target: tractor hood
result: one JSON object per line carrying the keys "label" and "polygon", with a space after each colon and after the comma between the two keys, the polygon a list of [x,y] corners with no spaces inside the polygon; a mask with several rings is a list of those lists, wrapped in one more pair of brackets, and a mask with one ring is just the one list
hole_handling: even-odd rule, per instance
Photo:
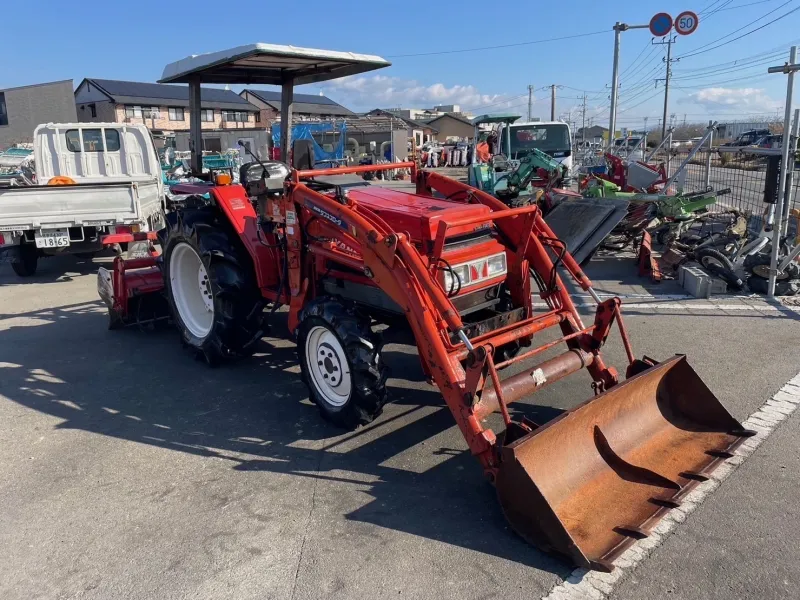
{"label": "tractor hood", "polygon": [[435,239],[440,220],[451,222],[486,215],[486,221],[448,229],[448,237],[459,235],[485,228],[491,222],[490,209],[486,206],[478,204],[469,204],[422,196],[397,190],[375,186],[366,186],[348,189],[348,196],[360,204],[374,211],[392,226],[393,230],[408,233],[414,242],[431,241]]}

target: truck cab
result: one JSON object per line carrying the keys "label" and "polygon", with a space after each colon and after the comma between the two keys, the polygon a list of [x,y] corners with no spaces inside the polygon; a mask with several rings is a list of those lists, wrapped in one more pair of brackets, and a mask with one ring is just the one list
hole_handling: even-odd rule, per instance
{"label": "truck cab", "polygon": [[509,159],[516,160],[524,157],[534,148],[547,154],[566,167],[566,178],[570,179],[573,169],[573,160],[572,137],[569,124],[558,121],[537,121],[533,122],[516,122],[504,128],[502,147],[504,149],[508,148],[510,153]]}

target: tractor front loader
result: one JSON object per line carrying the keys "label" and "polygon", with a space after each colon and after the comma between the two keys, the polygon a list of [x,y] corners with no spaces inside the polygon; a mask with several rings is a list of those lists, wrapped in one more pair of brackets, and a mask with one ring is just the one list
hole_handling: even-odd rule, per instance
{"label": "tractor front loader", "polygon": [[[388,399],[378,324],[399,325],[412,332],[424,373],[440,391],[470,449],[495,487],[502,509],[514,529],[527,540],[582,567],[610,571],[614,559],[634,541],[650,534],[656,523],[751,434],[732,417],[680,355],[661,362],[635,358],[623,323],[619,298],[601,301],[575,260],[545,222],[536,204],[512,209],[487,193],[408,163],[317,170],[259,161],[242,170],[244,185],[186,185],[177,190],[188,197],[168,218],[167,230],[160,235],[163,255],[129,264],[118,258],[111,273],[101,269],[98,282],[114,323],[136,320],[124,312],[128,299],[151,295],[165,296],[185,348],[211,362],[251,353],[263,330],[263,310],[287,305],[287,333],[297,341],[298,359],[309,394],[324,418],[350,429],[374,420]],[[545,425],[511,417],[509,405],[583,369],[589,373],[594,396]],[[307,60],[317,66],[324,51],[258,47],[233,49],[230,63],[254,65],[257,58]],[[416,193],[372,185],[355,176],[361,172],[409,168],[417,186]],[[624,382],[600,353],[615,323],[620,332],[629,362]],[[560,268],[598,302],[593,321],[584,323],[562,281]],[[175,63],[188,70],[207,63],[215,83],[230,82],[228,64],[216,54]],[[505,431],[496,434],[484,421],[493,412],[501,413]],[[542,331],[558,327],[559,337],[544,343]],[[330,52],[328,62],[353,60]],[[559,347],[563,351],[544,360],[541,354]],[[524,364],[523,370],[507,377],[508,368]]]}

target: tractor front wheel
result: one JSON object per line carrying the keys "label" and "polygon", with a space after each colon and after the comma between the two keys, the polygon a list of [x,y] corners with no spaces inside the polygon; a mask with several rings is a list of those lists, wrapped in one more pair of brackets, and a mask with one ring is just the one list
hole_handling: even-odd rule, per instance
{"label": "tractor front wheel", "polygon": [[256,283],[251,259],[227,231],[225,222],[210,207],[179,214],[177,221],[170,229],[166,238],[163,268],[168,299],[184,345],[200,358],[213,366],[228,358],[250,355],[263,333],[263,300]]}
{"label": "tractor front wheel", "polygon": [[333,298],[320,298],[313,301],[303,310],[298,331],[298,351],[302,377],[308,388],[311,398],[318,406],[323,418],[341,427],[352,429],[371,422],[380,414],[387,399],[386,381],[389,369],[381,361],[381,341],[371,330],[369,318],[360,315],[351,307],[347,307]]}

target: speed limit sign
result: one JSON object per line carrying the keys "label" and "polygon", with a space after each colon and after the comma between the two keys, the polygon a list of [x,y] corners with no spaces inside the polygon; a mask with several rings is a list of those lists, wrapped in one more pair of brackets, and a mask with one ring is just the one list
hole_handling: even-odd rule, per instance
{"label": "speed limit sign", "polygon": [[677,16],[674,23],[674,27],[677,33],[683,35],[688,35],[692,33],[697,29],[699,22],[697,14],[691,11],[684,11]]}

